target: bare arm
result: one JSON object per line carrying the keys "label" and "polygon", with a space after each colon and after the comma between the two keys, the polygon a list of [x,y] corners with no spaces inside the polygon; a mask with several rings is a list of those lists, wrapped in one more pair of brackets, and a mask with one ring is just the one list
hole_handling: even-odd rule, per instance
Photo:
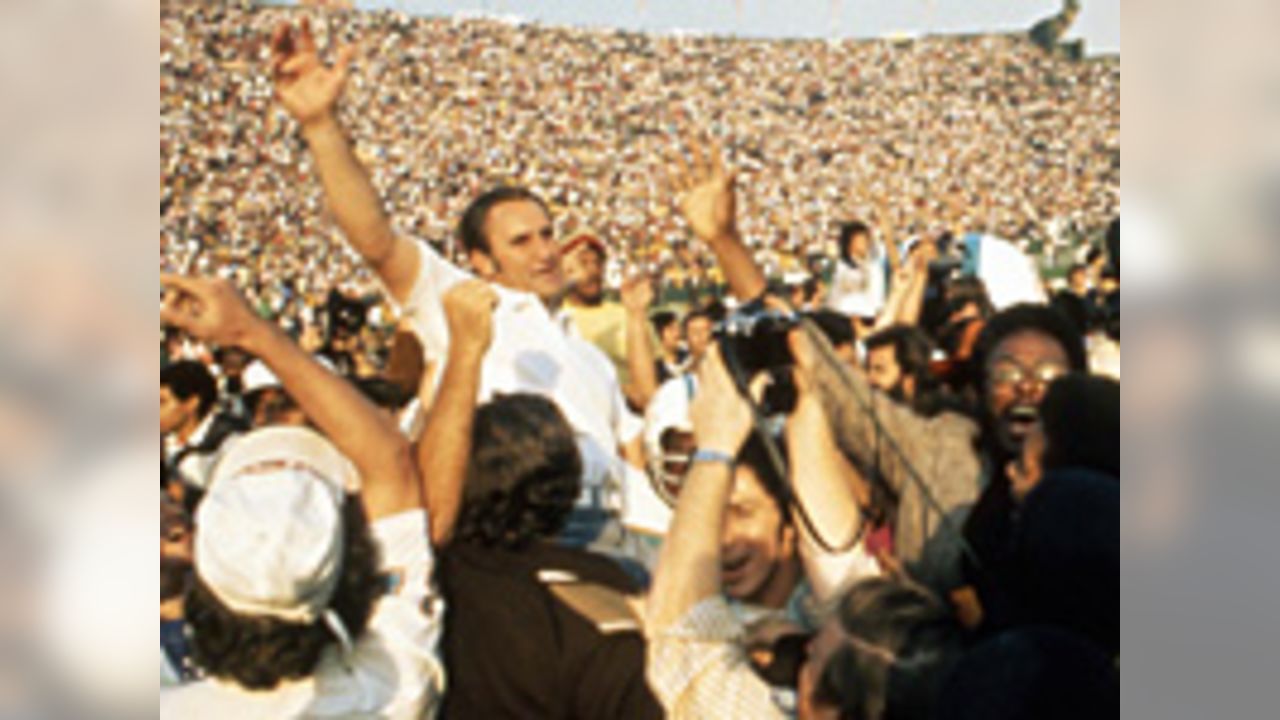
{"label": "bare arm", "polygon": [[[680,619],[700,602],[721,592],[721,531],[733,481],[732,467],[722,462],[698,462],[693,465],[680,493],[675,513],[662,550],[648,601],[646,631],[651,634],[660,632]],[[750,431],[751,421],[750,410],[730,379],[716,348],[712,348],[703,360],[698,394],[690,407],[698,449],[712,451],[734,457]]]}
{"label": "bare arm", "polygon": [[355,156],[335,112],[354,52],[350,46],[339,49],[337,60],[331,68],[322,63],[308,24],[305,18],[297,32],[287,22],[277,27],[272,37],[272,65],[277,97],[300,126],[302,134],[312,153],[331,211],[349,243],[374,268],[396,301],[406,301],[418,271],[418,249],[414,242],[395,234],[366,171]]}
{"label": "bare arm", "polygon": [[482,281],[474,280],[458,284],[444,295],[444,305],[453,339],[438,392],[430,408],[417,449],[417,459],[430,516],[431,543],[438,547],[446,545],[450,540],[461,504],[464,483],[472,445],[472,430],[481,374],[481,365],[492,336],[492,311],[498,300],[494,291]]}
{"label": "bare arm", "polygon": [[744,302],[758,297],[767,290],[767,281],[739,236],[736,221],[736,203],[735,172],[725,167],[718,144],[712,142],[709,154],[697,142],[688,142],[692,164],[687,163],[679,149],[673,154],[672,183],[680,197],[678,207],[694,234],[711,248],[720,264],[732,294]]}
{"label": "bare arm", "polygon": [[901,302],[897,309],[897,324],[915,326],[919,324],[923,307],[928,278],[928,272],[927,268],[922,271],[913,271],[905,284]]}
{"label": "bare arm", "polygon": [[643,412],[657,389],[656,358],[653,350],[648,313],[654,294],[651,279],[642,277],[630,280],[622,287],[622,301],[626,311],[626,337],[627,359],[630,381],[627,390],[627,398]]}
{"label": "bare arm", "polygon": [[[791,484],[797,498],[806,510],[817,531],[829,545],[845,546],[860,533],[861,522],[858,501],[860,495],[865,500],[869,491],[864,480],[840,453],[820,403],[815,394],[806,392],[802,394],[786,427],[786,437],[791,465]],[[807,525],[800,523],[803,532],[808,532]]]}
{"label": "bare arm", "polygon": [[302,133],[311,151],[332,214],[350,244],[370,265],[382,280],[395,300],[402,303],[407,300],[418,273],[419,258],[417,245],[412,240],[395,234],[366,170],[356,158],[341,126],[331,114],[303,128]]}
{"label": "bare arm", "polygon": [[910,256],[910,275],[905,285],[903,296],[897,311],[896,323],[911,326],[919,325],[929,276],[929,263],[937,257],[937,248],[933,242],[925,240],[919,243]]}
{"label": "bare arm", "polygon": [[165,276],[161,281],[178,295],[162,312],[162,320],[205,340],[222,345],[235,345],[260,358],[277,376],[284,387],[310,420],[355,466],[361,476],[361,494],[367,514],[372,520],[422,506],[416,471],[409,452],[409,445],[392,420],[363,396],[353,385],[329,371],[304,352],[277,326],[257,317],[230,284],[223,281]]}

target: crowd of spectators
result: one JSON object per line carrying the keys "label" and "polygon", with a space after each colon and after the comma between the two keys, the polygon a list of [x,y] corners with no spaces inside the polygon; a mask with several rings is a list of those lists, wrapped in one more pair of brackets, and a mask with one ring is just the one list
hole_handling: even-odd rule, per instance
{"label": "crowd of spectators", "polygon": [[[770,41],[553,27],[477,18],[418,17],[396,12],[329,12],[316,26],[320,42],[360,40],[342,116],[400,229],[456,252],[451,223],[478,191],[502,183],[530,186],[551,203],[562,233],[587,228],[609,245],[611,285],[633,270],[659,274],[681,300],[680,287],[722,281],[705,250],[690,246],[664,190],[666,157],[672,136],[694,126],[720,136],[753,192],[743,199],[742,233],[767,274],[781,278],[806,274],[813,254],[834,258],[837,223],[857,216],[899,241],[921,233],[983,231],[1014,239],[1051,262],[1062,259],[1055,251],[1095,236],[1117,212],[1119,181],[1119,63],[1113,57],[1075,62],[1047,55],[1023,35],[928,36],[912,40]],[[218,269],[273,311],[306,315],[335,283],[353,295],[373,292],[371,277],[340,244],[293,126],[273,101],[263,39],[275,23],[297,11],[233,2],[164,2],[161,9],[161,267],[176,269],[203,242],[202,270]]]}
{"label": "crowd of spectators", "polygon": [[[244,5],[162,3],[162,45],[161,704],[162,717],[1033,718],[1119,717],[1119,379],[1118,65],[1048,56],[1022,36],[819,43],[662,36],[333,10],[323,19]],[[1078,260],[1057,294],[1046,293],[1045,264],[1061,249]]]}

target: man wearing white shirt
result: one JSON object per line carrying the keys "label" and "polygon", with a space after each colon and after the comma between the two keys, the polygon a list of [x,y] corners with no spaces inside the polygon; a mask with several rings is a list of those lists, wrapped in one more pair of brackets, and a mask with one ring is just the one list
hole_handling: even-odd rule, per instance
{"label": "man wearing white shirt", "polygon": [[[533,392],[553,399],[575,430],[583,461],[584,504],[596,508],[619,504],[604,496],[621,482],[625,472],[620,449],[629,443],[638,459],[640,423],[626,411],[613,367],[603,353],[570,331],[570,323],[559,307],[566,288],[559,251],[547,205],[533,193],[521,188],[498,188],[474,200],[459,223],[458,234],[473,269],[497,291],[493,343],[484,358],[478,401],[485,402],[496,393]],[[306,22],[298,30],[282,24],[273,36],[273,68],[278,98],[298,123],[313,156],[332,213],[349,243],[375,270],[391,298],[408,318],[430,359],[444,361],[450,340],[441,299],[448,289],[473,276],[451,264],[425,244],[394,232],[366,171],[356,157],[334,113],[353,53],[350,47],[339,49],[333,67],[323,65]]]}

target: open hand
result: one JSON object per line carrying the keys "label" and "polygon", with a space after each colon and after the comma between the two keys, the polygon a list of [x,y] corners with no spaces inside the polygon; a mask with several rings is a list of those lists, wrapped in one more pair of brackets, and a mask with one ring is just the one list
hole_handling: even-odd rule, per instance
{"label": "open hand", "polygon": [[635,275],[623,283],[620,293],[622,303],[626,310],[633,313],[645,313],[653,302],[655,296],[652,280],[646,275]]}
{"label": "open hand", "polygon": [[297,31],[290,23],[284,22],[276,27],[271,36],[271,66],[276,95],[293,118],[304,127],[331,116],[348,74],[349,65],[354,55],[354,48],[350,46],[339,46],[333,67],[328,67],[321,61],[308,20],[303,18]]}
{"label": "open hand", "polygon": [[[736,207],[735,172],[724,165],[720,145],[714,139],[707,143],[692,141],[686,141],[691,162],[686,162],[684,153],[677,147],[671,154],[670,181],[677,196],[676,203],[695,236],[708,243],[729,238],[736,237]],[[703,144],[710,144],[709,151]]]}

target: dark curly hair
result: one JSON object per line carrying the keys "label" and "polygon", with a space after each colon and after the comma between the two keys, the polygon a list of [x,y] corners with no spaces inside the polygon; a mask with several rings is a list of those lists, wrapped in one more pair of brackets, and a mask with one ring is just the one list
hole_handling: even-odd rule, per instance
{"label": "dark curly hair", "polygon": [[582,463],[572,429],[554,403],[544,397],[528,394],[496,395],[493,400],[477,409],[473,425],[472,448],[455,540],[483,546],[517,550],[540,538],[553,537],[562,529],[581,490]]}
{"label": "dark curly hair", "polygon": [[[313,672],[324,648],[337,640],[321,619],[305,625],[269,617],[238,614],[223,604],[197,575],[185,602],[185,615],[193,634],[191,646],[193,661],[211,676],[233,681],[243,687],[254,690],[270,690],[283,681],[306,677]],[[330,606],[338,615],[354,641],[364,631],[376,601],[386,587],[378,571],[378,552],[371,536],[361,503],[357,496],[348,496],[344,509],[345,554],[340,577]]]}
{"label": "dark curly hair", "polygon": [[930,718],[943,681],[962,653],[961,630],[946,605],[921,587],[885,577],[865,579],[852,586],[841,600],[837,612],[844,633],[858,639],[836,650],[821,671],[814,690],[815,700],[839,708],[841,720],[925,720]]}
{"label": "dark curly hair", "polygon": [[1001,342],[1014,335],[1028,331],[1038,332],[1055,340],[1063,349],[1072,371],[1087,372],[1087,356],[1083,338],[1078,330],[1065,315],[1055,308],[1048,305],[1024,303],[1012,306],[994,315],[983,328],[976,343],[971,360],[970,375],[978,391],[978,398],[985,398],[987,389],[986,364]]}

